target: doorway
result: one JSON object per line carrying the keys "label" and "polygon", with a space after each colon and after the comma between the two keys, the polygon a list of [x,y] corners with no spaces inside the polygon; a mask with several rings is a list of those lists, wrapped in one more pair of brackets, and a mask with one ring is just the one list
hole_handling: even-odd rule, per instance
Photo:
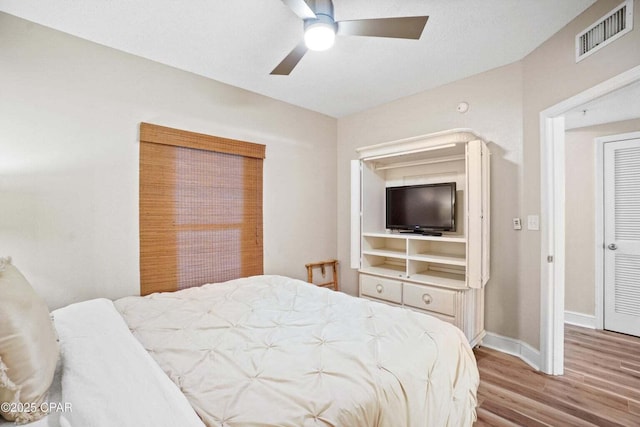
{"label": "doorway", "polygon": [[565,236],[564,232],[565,210],[564,204],[565,196],[565,170],[564,166],[565,156],[564,149],[565,115],[588,103],[634,83],[640,81],[640,65],[541,112],[541,209],[543,217],[543,228],[541,238],[541,367],[542,372],[554,375],[562,375],[564,370],[564,316]]}

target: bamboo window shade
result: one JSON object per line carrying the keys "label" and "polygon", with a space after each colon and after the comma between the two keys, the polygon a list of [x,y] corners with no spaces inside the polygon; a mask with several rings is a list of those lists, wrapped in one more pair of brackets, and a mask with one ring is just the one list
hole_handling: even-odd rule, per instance
{"label": "bamboo window shade", "polygon": [[140,251],[141,295],[162,291],[171,291],[253,275],[263,274],[263,244],[262,193],[263,160],[265,156],[265,146],[257,144],[189,132],[141,122],[140,129]]}

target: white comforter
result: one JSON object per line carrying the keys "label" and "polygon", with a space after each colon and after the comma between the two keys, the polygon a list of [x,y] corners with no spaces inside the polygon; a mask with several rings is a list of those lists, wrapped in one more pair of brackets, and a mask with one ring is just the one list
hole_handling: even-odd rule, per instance
{"label": "white comforter", "polygon": [[385,426],[470,426],[475,419],[476,395],[479,378],[473,354],[463,334],[456,328],[433,317],[319,288],[300,281],[277,276],[259,276],[175,292],[124,298],[115,303],[133,333],[166,373],[180,388],[207,426],[329,426],[362,427]]}

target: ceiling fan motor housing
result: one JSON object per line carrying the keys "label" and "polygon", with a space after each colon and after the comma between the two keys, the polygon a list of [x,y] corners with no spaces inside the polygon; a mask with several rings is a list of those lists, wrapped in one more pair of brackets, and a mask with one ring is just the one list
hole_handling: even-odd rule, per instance
{"label": "ceiling fan motor housing", "polygon": [[337,25],[332,16],[327,15],[318,13],[316,19],[308,19],[304,20],[304,27],[305,31],[310,27],[318,24],[327,25],[333,27],[334,31],[337,31]]}
{"label": "ceiling fan motor housing", "polygon": [[329,0],[317,0],[315,4],[314,12],[316,16],[315,18],[309,18],[304,20],[305,43],[308,48],[312,50],[321,51],[330,48],[333,44],[338,27],[333,17],[333,3]]}
{"label": "ceiling fan motor housing", "polygon": [[312,8],[316,15],[325,15],[329,16],[334,21],[334,9],[333,4],[331,0],[316,0],[308,3],[312,4]]}
{"label": "ceiling fan motor housing", "polygon": [[313,5],[313,10],[316,15],[316,18],[310,18],[304,20],[304,27],[305,31],[310,27],[319,24],[333,27],[334,33],[337,31],[337,25],[334,19],[334,11],[333,4],[331,0],[316,0],[312,3]]}

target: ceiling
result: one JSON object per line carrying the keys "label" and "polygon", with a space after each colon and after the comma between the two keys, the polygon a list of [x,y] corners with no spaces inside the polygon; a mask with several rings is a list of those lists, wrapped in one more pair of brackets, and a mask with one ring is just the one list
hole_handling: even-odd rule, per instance
{"label": "ceiling", "polygon": [[95,42],[328,115],[341,117],[513,62],[521,59],[596,1],[589,0],[334,0],[336,20],[429,15],[429,20],[420,40],[353,37],[338,37],[333,49],[323,52],[308,52],[289,76],[274,76],[269,74],[303,37],[303,22],[279,0],[55,0],[0,0],[1,11]]}
{"label": "ceiling", "polygon": [[565,113],[565,130],[574,129],[613,122],[640,118],[640,82],[636,82],[612,92],[604,96],[591,101]]}

